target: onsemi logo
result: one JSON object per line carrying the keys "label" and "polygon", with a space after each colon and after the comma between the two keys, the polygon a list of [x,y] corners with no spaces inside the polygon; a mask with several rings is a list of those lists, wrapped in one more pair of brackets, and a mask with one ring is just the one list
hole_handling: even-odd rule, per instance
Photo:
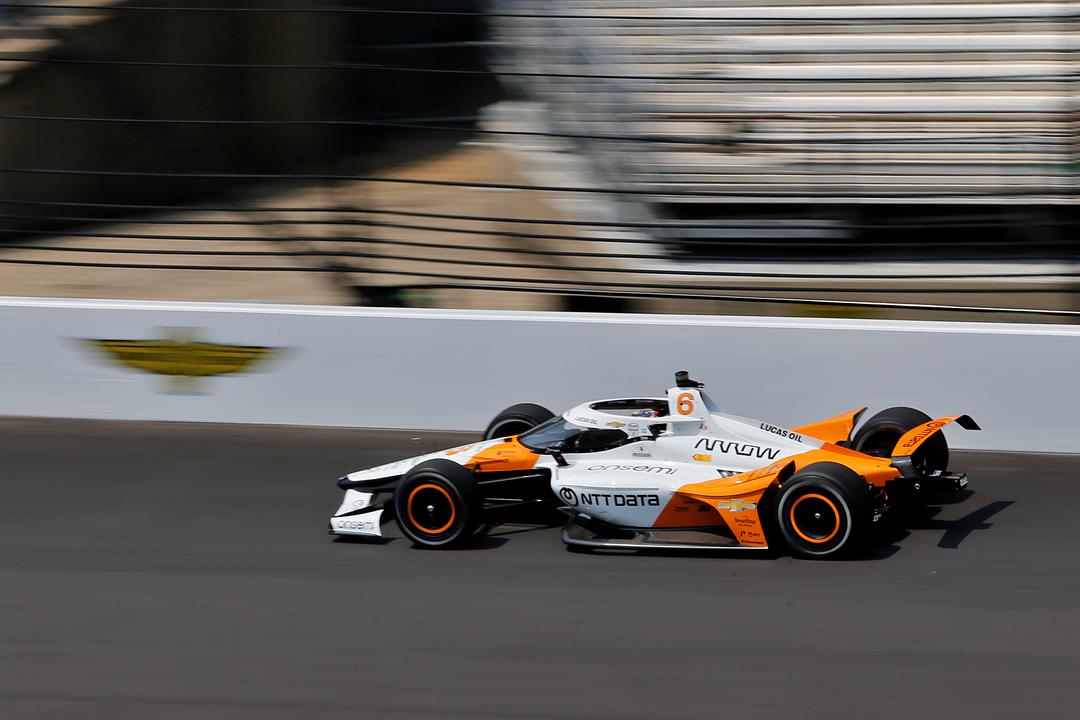
{"label": "onsemi logo", "polygon": [[676,468],[660,466],[638,465],[605,464],[601,465],[594,465],[587,468],[588,471],[620,471],[641,472],[661,474],[673,474],[677,472]]}
{"label": "onsemi logo", "polygon": [[702,438],[695,444],[694,448],[703,448],[709,452],[716,451],[726,454],[733,453],[740,456],[755,457],[762,459],[775,459],[780,453],[780,449],[767,448],[752,444],[745,444],[732,441],[716,440]]}
{"label": "onsemi logo", "polygon": [[187,328],[167,328],[160,339],[100,339],[84,340],[88,345],[104,354],[111,362],[131,369],[168,377],[168,391],[176,393],[199,393],[198,379],[251,371],[257,363],[264,361],[281,349],[272,347],[210,343],[198,340],[195,330]]}
{"label": "onsemi logo", "polygon": [[349,530],[361,532],[380,534],[380,529],[376,521],[372,520],[360,520],[346,519],[344,520],[335,520],[335,528],[341,530]]}

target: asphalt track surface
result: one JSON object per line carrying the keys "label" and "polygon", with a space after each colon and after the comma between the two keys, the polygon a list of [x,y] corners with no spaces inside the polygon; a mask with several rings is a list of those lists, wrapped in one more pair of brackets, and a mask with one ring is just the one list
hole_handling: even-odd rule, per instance
{"label": "asphalt track surface", "polygon": [[333,481],[345,471],[456,443],[469,436],[387,432],[41,421],[0,419],[0,554],[0,718],[387,718],[391,720],[601,718],[1076,718],[1080,689],[1080,460],[1072,456],[957,454],[954,468],[970,472],[973,493],[958,503],[937,508],[859,560],[822,562],[760,556],[589,554],[566,552],[555,529],[504,528],[480,548],[461,551],[419,551],[400,538],[381,544],[334,541],[324,531],[340,495]]}

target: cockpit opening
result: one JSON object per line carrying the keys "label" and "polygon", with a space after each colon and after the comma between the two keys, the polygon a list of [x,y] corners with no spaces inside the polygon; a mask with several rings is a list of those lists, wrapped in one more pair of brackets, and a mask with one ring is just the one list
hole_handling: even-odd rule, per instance
{"label": "cockpit opening", "polygon": [[519,436],[518,441],[530,450],[543,453],[557,447],[562,453],[592,453],[616,448],[635,440],[622,430],[614,428],[583,428],[560,417],[556,417]]}
{"label": "cockpit opening", "polygon": [[667,399],[646,398],[644,399],[627,399],[607,400],[593,403],[589,406],[594,410],[614,415],[621,415],[629,417],[658,417],[667,416],[670,410]]}

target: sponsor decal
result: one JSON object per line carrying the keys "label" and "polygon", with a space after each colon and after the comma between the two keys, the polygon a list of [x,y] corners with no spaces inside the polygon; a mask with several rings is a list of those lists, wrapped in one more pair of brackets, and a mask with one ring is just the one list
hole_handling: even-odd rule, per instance
{"label": "sponsor decal", "polygon": [[632,457],[648,458],[652,457],[652,453],[644,450],[639,450],[641,451],[636,451],[632,453]]}
{"label": "sponsor decal", "polygon": [[372,520],[361,520],[343,519],[343,520],[334,520],[335,528],[341,530],[349,530],[373,533],[379,533],[380,529],[377,523]]}
{"label": "sponsor decal", "polygon": [[717,509],[724,510],[734,513],[742,512],[756,509],[756,504],[739,498],[731,498],[733,499],[722,500],[717,503]]}
{"label": "sponsor decal", "polygon": [[755,457],[761,459],[775,459],[780,453],[779,449],[761,447],[757,445],[730,441],[702,438],[695,444],[694,448],[703,448],[708,451],[718,451],[725,454],[734,454],[747,457]]}
{"label": "sponsor decal", "polygon": [[251,372],[258,364],[263,363],[282,349],[263,346],[239,345],[204,342],[198,339],[198,330],[191,328],[164,328],[160,339],[90,339],[82,341],[105,356],[111,363],[135,370],[165,376],[167,380],[167,391],[172,393],[199,394],[203,392],[199,384],[200,379],[216,376]]}
{"label": "sponsor decal", "polygon": [[781,427],[765,423],[761,423],[760,428],[767,431],[788,439],[798,442],[802,442],[802,436],[794,432]]}
{"label": "sponsor decal", "polygon": [[777,462],[762,468],[750,471],[742,482],[753,480],[778,473],[784,467],[785,463],[783,462]]}
{"label": "sponsor decal", "polygon": [[572,488],[564,487],[559,492],[559,497],[570,506],[574,507],[578,506],[579,502],[577,494]]}
{"label": "sponsor decal", "polygon": [[737,539],[741,544],[749,546],[766,546],[767,544],[763,534],[755,530],[740,528],[737,531]]}
{"label": "sponsor decal", "polygon": [[598,421],[596,419],[587,417],[580,416],[572,418],[573,422],[589,425],[598,425]]}
{"label": "sponsor decal", "polygon": [[626,432],[632,437],[642,434],[642,429],[638,422],[629,422],[627,426]]}
{"label": "sponsor decal", "polygon": [[753,527],[757,525],[757,522],[754,518],[746,516],[737,516],[732,519],[736,525],[748,527]]}
{"label": "sponsor decal", "polygon": [[558,491],[559,498],[569,506],[574,507],[581,505],[596,507],[658,507],[660,503],[659,495],[648,493],[622,493],[578,492],[569,487],[564,487]]}
{"label": "sponsor decal", "polygon": [[581,504],[597,507],[659,507],[661,498],[655,494],[618,494],[614,493],[580,492],[579,497]]}
{"label": "sponsor decal", "polygon": [[713,457],[711,454],[699,453],[693,455],[692,459],[699,462],[712,463]]}
{"label": "sponsor decal", "polygon": [[625,423],[618,421],[612,421],[607,423],[607,426],[611,428],[619,428],[624,427]]}
{"label": "sponsor decal", "polygon": [[674,512],[685,513],[683,512],[710,513],[714,512],[711,505],[695,498],[681,495],[677,493],[673,497],[673,501],[669,506]]}
{"label": "sponsor decal", "polygon": [[668,475],[677,473],[677,468],[646,465],[628,465],[612,464],[610,465],[594,465],[587,468],[588,471],[625,471],[662,474]]}
{"label": "sponsor decal", "polygon": [[936,421],[931,421],[925,425],[924,429],[919,432],[902,446],[904,448],[911,448],[917,446],[927,437],[944,426],[948,423]]}
{"label": "sponsor decal", "polygon": [[483,443],[475,443],[467,445],[445,451],[446,456],[450,456],[464,452],[468,452],[474,450]]}

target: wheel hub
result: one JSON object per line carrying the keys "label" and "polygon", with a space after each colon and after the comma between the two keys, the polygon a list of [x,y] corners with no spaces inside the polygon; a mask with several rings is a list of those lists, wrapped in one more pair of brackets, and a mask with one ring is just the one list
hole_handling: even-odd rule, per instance
{"label": "wheel hub", "polygon": [[412,489],[407,500],[406,507],[409,521],[418,530],[426,534],[435,535],[445,532],[452,527],[457,517],[457,512],[453,498],[445,487],[434,483],[425,483]]}
{"label": "wheel hub", "polygon": [[790,525],[797,535],[806,541],[815,544],[827,543],[837,535],[841,526],[840,512],[835,502],[824,494],[813,492],[800,496],[791,504],[789,514]]}

